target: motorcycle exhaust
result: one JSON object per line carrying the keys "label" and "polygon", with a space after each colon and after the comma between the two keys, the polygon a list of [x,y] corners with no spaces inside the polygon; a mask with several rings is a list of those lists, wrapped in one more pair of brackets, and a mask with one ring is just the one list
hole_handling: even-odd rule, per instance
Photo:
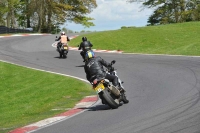
{"label": "motorcycle exhaust", "polygon": [[108,85],[108,87],[113,94],[118,97],[119,95],[120,97],[120,92],[117,88],[112,85]]}

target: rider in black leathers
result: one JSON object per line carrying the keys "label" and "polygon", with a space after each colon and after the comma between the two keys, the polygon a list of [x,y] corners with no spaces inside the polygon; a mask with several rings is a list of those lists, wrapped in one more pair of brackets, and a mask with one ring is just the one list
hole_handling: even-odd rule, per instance
{"label": "rider in black leathers", "polygon": [[86,37],[82,37],[82,41],[78,49],[79,50],[83,49],[82,50],[80,53],[81,57],[82,55],[83,61],[84,63],[85,61],[85,55],[88,50],[91,50],[92,45],[93,46],[89,40],[88,42]]}
{"label": "rider in black leathers", "polygon": [[121,91],[125,91],[120,87],[119,86],[118,77],[114,75],[109,74],[104,71],[103,66],[108,67],[106,68],[111,67],[111,64],[107,62],[100,57],[95,57],[94,52],[92,51],[88,51],[85,56],[86,56],[86,60],[84,68],[85,69],[86,77],[89,82],[93,82],[93,81],[95,78],[100,79],[104,78],[109,80],[115,87]]}

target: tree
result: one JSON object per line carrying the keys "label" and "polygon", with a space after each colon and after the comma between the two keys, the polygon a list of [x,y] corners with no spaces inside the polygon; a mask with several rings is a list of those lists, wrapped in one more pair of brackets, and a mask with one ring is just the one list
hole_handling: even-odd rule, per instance
{"label": "tree", "polygon": [[[153,13],[149,18],[148,21],[149,25],[162,24],[173,23],[177,23],[190,21],[194,21],[199,20],[200,13],[199,10],[200,6],[199,5],[198,0],[148,0],[144,2],[143,3],[144,7],[151,8],[155,8],[154,12]],[[129,2],[134,2],[130,0]]]}
{"label": "tree", "polygon": [[[18,11],[20,7],[21,3],[20,0],[3,0],[0,6],[0,8],[1,8],[1,12],[0,12],[4,19],[5,17],[6,21],[6,25],[9,27],[15,28],[17,27],[16,18],[18,15]],[[3,10],[1,7],[5,7],[4,8]]]}
{"label": "tree", "polygon": [[95,25],[91,22],[88,21],[93,20],[92,18],[84,16],[90,13],[91,11],[92,13],[92,9],[97,7],[96,0],[69,0],[68,3],[68,4],[72,6],[71,10],[68,11],[68,16],[67,14],[68,19],[66,20],[72,21],[76,23],[81,24],[86,27],[94,26]]}
{"label": "tree", "polygon": [[96,0],[1,0],[0,5],[0,15],[2,16],[0,19],[0,23],[3,23],[5,18],[6,19],[7,25],[9,28],[10,26],[15,27],[18,25],[24,27],[33,27],[39,32],[50,32],[55,26],[53,25],[59,25],[64,23],[67,21],[72,21],[76,23],[81,24],[86,27],[94,26],[93,22],[89,22],[94,19],[86,16],[93,10],[93,9],[97,7]]}
{"label": "tree", "polygon": [[8,8],[6,6],[6,0],[2,0],[1,2],[0,0],[0,17],[1,15],[0,20],[0,25],[5,25],[5,15],[8,10]]}
{"label": "tree", "polygon": [[86,17],[87,14],[91,12],[93,8],[96,8],[96,1],[94,0],[50,0],[31,0],[30,5],[35,8],[32,13],[32,15],[38,16],[38,29],[39,33],[42,29],[52,29],[50,28],[54,25],[62,24],[67,21],[73,21],[73,22],[81,24],[87,27],[95,25],[91,22],[88,22],[93,19],[89,17]]}

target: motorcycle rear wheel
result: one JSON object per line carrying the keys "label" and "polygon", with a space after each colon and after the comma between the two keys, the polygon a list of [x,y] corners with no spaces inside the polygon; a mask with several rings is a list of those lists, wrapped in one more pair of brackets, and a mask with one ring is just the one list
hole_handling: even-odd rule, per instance
{"label": "motorcycle rear wheel", "polygon": [[63,54],[63,58],[67,58],[67,55],[65,54]]}
{"label": "motorcycle rear wheel", "polygon": [[114,100],[112,96],[110,95],[113,95],[109,92],[108,91],[107,89],[103,90],[102,97],[103,99],[104,97],[104,99],[109,106],[113,109],[117,109],[119,107],[119,103],[116,102],[115,99]]}

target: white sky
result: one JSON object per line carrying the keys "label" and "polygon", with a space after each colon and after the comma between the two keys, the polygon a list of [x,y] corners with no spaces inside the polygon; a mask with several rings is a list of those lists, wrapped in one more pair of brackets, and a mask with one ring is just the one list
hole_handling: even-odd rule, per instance
{"label": "white sky", "polygon": [[[148,18],[154,12],[152,11],[154,10],[145,8],[144,10],[142,7],[142,2],[127,3],[126,0],[96,0],[97,2],[97,8],[96,8],[89,14],[87,15],[89,16],[95,19],[95,20],[91,21],[96,25],[89,28],[85,28],[81,25],[80,24],[68,23],[63,26],[66,27],[66,28],[74,31],[79,31],[83,30],[88,31],[95,31],[114,30],[119,29],[123,26],[134,26],[139,27],[146,26]],[[134,0],[137,1],[144,1],[142,0]]]}

